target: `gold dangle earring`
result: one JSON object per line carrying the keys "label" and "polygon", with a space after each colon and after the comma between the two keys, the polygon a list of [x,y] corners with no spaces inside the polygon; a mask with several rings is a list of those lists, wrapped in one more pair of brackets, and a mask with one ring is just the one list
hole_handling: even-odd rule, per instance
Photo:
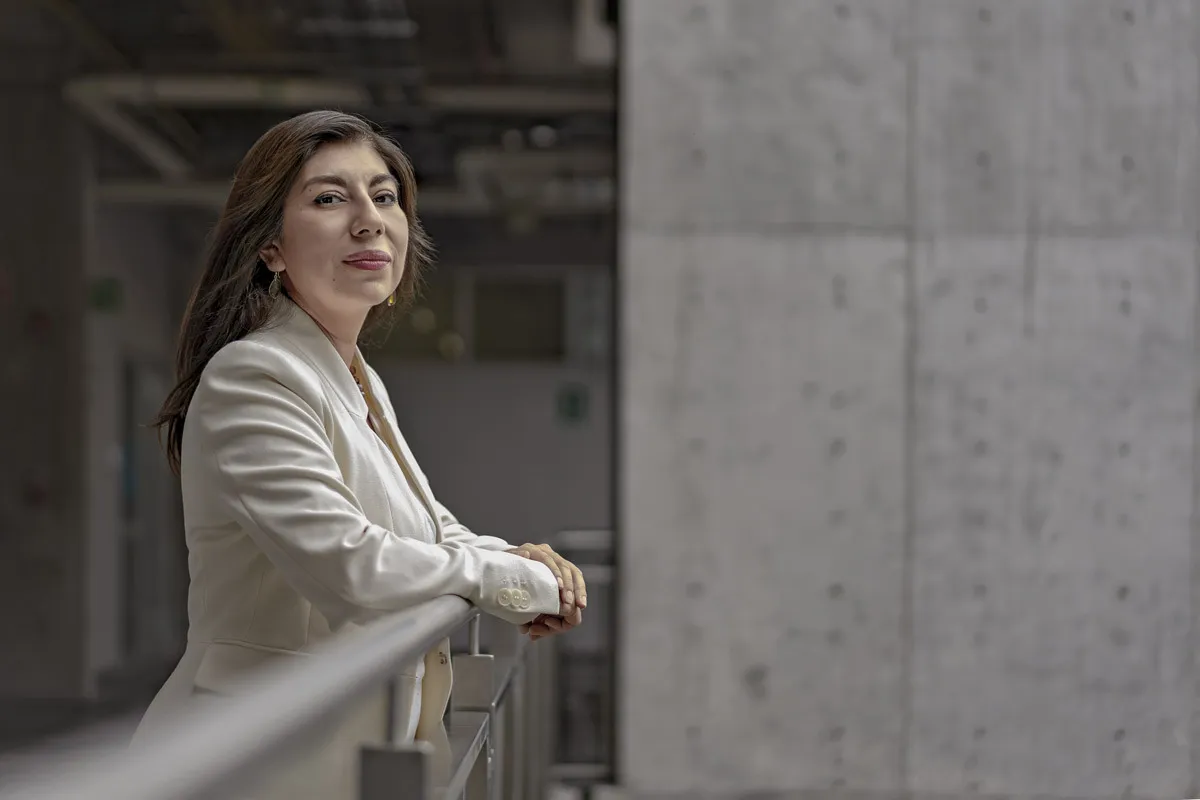
{"label": "gold dangle earring", "polygon": [[396,293],[394,290],[389,296],[387,300],[387,307],[394,307],[396,303]]}

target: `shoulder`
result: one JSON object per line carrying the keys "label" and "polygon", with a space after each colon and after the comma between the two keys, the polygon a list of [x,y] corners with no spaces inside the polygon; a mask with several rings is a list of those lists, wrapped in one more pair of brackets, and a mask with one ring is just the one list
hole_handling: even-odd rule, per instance
{"label": "shoulder", "polygon": [[194,401],[202,406],[220,405],[223,401],[242,402],[253,401],[255,397],[273,394],[295,395],[317,408],[324,403],[324,383],[312,364],[268,332],[262,332],[227,344],[214,355],[202,373]]}

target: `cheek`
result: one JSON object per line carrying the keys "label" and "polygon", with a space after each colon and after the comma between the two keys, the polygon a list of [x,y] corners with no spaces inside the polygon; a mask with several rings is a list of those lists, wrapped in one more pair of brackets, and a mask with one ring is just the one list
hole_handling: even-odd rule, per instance
{"label": "cheek", "polygon": [[332,237],[324,231],[326,221],[318,217],[306,219],[304,214],[299,214],[290,224],[285,223],[281,240],[282,250],[289,269],[300,271],[311,271],[314,265],[319,265],[324,259],[325,254],[336,242],[336,237]]}

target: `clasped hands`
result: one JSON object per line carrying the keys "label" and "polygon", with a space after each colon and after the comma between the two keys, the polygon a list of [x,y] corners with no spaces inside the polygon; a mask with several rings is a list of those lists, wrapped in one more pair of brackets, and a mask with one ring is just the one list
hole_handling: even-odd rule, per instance
{"label": "clasped hands", "polygon": [[520,626],[521,631],[535,641],[540,638],[566,632],[582,622],[582,610],[587,604],[586,585],[581,571],[573,564],[555,552],[549,545],[527,543],[506,551],[545,564],[554,574],[560,588],[560,607],[558,615],[540,614],[531,622]]}

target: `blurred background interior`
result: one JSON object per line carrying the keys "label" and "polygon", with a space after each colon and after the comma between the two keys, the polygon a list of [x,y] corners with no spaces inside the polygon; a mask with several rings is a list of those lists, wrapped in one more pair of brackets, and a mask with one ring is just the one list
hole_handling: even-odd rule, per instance
{"label": "blurred background interior", "polygon": [[[612,501],[611,292],[615,255],[615,7],[597,0],[377,0],[326,2],[15,0],[0,9],[2,169],[26,199],[4,225],[0,303],[6,392],[22,422],[4,433],[6,495],[0,505],[0,597],[33,613],[0,623],[0,747],[13,748],[142,707],[175,663],[185,635],[186,570],[176,489],[148,423],[171,383],[175,336],[205,242],[239,158],[270,125],[305,109],[333,108],[362,113],[388,130],[412,158],[420,181],[419,212],[440,253],[421,299],[387,337],[369,341],[368,356],[393,389],[402,426],[443,501],[474,528],[519,541],[552,541],[561,530],[584,528],[601,537],[599,558],[608,559]],[[575,647],[561,711],[579,719],[575,761],[607,761],[610,663],[603,655],[607,616],[599,612]]]}
{"label": "blurred background interior", "polygon": [[271,123],[313,107],[358,111],[386,127],[413,158],[421,184],[421,215],[441,254],[420,301],[368,354],[387,382],[402,425],[441,499],[473,528],[516,540],[549,540],[587,566],[592,602],[584,629],[554,645],[555,681],[546,685],[555,782],[618,785],[632,798],[1181,798],[1200,794],[1200,591],[1196,453],[1200,99],[1200,4],[1194,0],[625,0],[9,0],[0,7],[0,404],[0,747],[13,751],[138,711],[170,669],[183,641],[185,574],[176,490],[146,423],[169,387],[175,331],[206,239],[236,161]]}

